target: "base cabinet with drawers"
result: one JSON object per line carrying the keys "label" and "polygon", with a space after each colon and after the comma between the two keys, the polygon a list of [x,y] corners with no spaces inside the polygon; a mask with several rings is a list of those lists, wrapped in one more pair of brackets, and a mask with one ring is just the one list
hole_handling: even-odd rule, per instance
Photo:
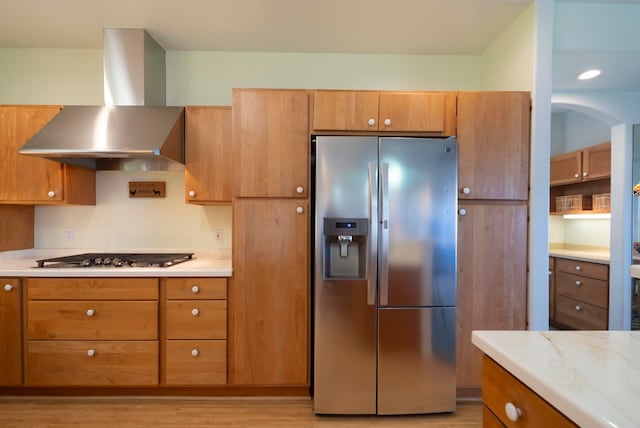
{"label": "base cabinet with drawers", "polygon": [[606,264],[587,262],[555,257],[554,268],[552,272],[554,285],[553,296],[553,310],[550,314],[551,324],[561,329],[588,330],[606,330],[608,326],[609,288],[609,266]]}

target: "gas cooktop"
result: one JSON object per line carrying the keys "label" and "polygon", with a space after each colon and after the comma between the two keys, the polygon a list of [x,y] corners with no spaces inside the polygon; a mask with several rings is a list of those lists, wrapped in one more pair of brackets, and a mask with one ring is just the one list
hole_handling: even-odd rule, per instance
{"label": "gas cooktop", "polygon": [[86,268],[133,267],[169,267],[192,259],[194,253],[85,253],[75,255],[53,258],[36,260],[38,268],[69,268],[82,267]]}

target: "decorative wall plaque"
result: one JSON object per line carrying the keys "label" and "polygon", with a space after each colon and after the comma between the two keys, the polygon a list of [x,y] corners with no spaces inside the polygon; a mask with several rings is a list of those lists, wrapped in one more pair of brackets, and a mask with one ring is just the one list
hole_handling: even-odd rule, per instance
{"label": "decorative wall plaque", "polygon": [[166,194],[165,193],[165,186],[166,182],[138,181],[133,182],[129,182],[129,198],[164,198]]}

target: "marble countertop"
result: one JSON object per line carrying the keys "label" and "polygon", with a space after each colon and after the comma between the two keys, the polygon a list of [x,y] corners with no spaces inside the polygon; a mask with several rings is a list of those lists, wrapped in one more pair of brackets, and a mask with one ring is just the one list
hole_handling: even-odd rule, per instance
{"label": "marble countertop", "polygon": [[566,416],[581,427],[637,427],[640,420],[640,331],[473,331],[472,342],[486,354],[511,373]]}
{"label": "marble countertop", "polygon": [[604,264],[609,264],[610,258],[610,252],[607,250],[583,250],[559,248],[549,248],[549,255],[553,257],[558,257],[565,258],[587,262],[592,262]]}
{"label": "marble countertop", "polygon": [[[0,276],[9,277],[184,277],[188,276],[203,277],[227,277],[232,276],[231,250],[199,250],[192,251],[169,249],[108,250],[102,249],[29,249],[25,250],[0,252]],[[92,252],[116,253],[121,252],[167,252],[194,253],[193,259],[168,267],[130,267],[116,268],[112,267],[102,268],[37,268],[36,260]]]}

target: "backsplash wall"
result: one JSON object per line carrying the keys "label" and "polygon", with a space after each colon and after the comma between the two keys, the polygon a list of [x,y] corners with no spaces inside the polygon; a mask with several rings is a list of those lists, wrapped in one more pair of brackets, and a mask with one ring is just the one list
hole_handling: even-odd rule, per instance
{"label": "backsplash wall", "polygon": [[[185,203],[184,171],[98,171],[96,178],[96,206],[40,206],[35,208],[35,248],[96,248],[129,250],[140,249],[231,249],[231,205],[202,206]],[[129,198],[128,181],[166,181],[166,198]],[[222,229],[222,241],[216,241],[215,229]]]}

